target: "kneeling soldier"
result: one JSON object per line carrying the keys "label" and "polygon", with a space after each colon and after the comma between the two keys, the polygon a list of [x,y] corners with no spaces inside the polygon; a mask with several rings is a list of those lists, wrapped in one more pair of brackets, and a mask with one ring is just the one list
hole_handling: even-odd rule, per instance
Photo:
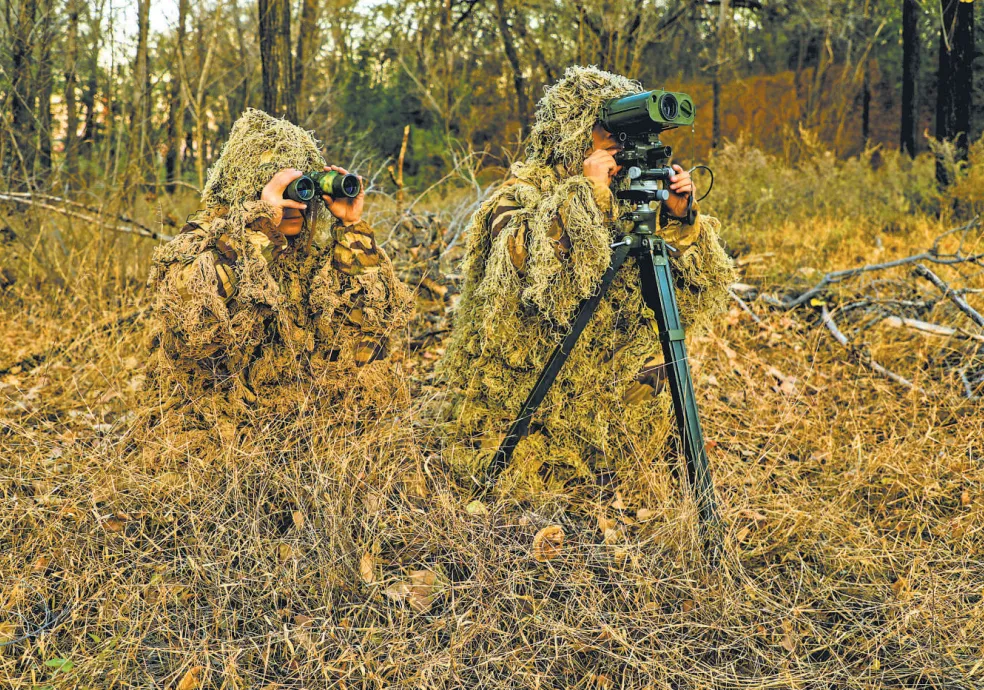
{"label": "kneeling soldier", "polygon": [[[594,293],[611,260],[611,244],[624,233],[619,217],[630,207],[611,191],[627,181],[616,179],[618,142],[598,124],[605,101],[643,90],[637,82],[593,68],[571,67],[560,81],[548,88],[538,106],[525,161],[513,165],[510,177],[474,215],[468,236],[464,289],[440,372],[450,391],[445,411],[447,456],[459,473],[479,481],[553,350],[569,329],[579,303]],[[573,481],[607,483],[619,469],[646,464],[662,454],[674,423],[669,395],[662,393],[662,351],[651,313],[642,302],[636,269],[619,271],[530,426],[530,434],[519,443],[504,476],[531,489],[561,488]],[[691,333],[724,306],[734,271],[718,240],[719,221],[699,214],[690,225],[685,217],[693,187],[688,172],[675,165],[658,232],[674,249],[671,259],[681,317]]]}
{"label": "kneeling soldier", "polygon": [[152,366],[164,408],[201,401],[213,409],[216,392],[228,408],[290,413],[316,399],[330,401],[332,391],[349,396],[352,390],[386,384],[389,363],[384,361],[409,317],[412,306],[409,293],[395,275],[389,259],[377,245],[372,228],[362,218],[364,191],[355,198],[312,198],[307,204],[284,198],[285,188],[304,173],[327,170],[312,135],[288,122],[250,108],[236,122],[217,162],[210,170],[202,201],[203,209],[194,215],[175,239],[155,251],[150,281],[155,300],[154,359]]}

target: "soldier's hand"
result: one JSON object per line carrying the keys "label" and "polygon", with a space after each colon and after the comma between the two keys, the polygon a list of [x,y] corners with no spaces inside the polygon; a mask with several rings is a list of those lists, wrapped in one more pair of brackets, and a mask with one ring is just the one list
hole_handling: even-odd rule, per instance
{"label": "soldier's hand", "polygon": [[603,149],[599,149],[592,152],[585,160],[583,166],[583,175],[588,178],[604,187],[608,187],[620,169],[611,151]]}
{"label": "soldier's hand", "polygon": [[[360,176],[360,194],[354,198],[342,197],[337,199],[327,195],[323,196],[324,202],[330,213],[346,226],[354,225],[360,221],[363,210],[365,198],[365,190]],[[349,172],[338,166],[325,166],[324,171],[334,171],[344,175]]]}
{"label": "soldier's hand", "polygon": [[286,168],[276,173],[273,177],[265,186],[261,192],[260,199],[269,204],[275,209],[275,215],[272,219],[274,225],[280,225],[283,217],[283,208],[297,209],[303,211],[307,209],[307,205],[303,203],[284,198],[284,192],[289,184],[303,175],[301,171],[291,168]]}
{"label": "soldier's hand", "polygon": [[664,203],[667,209],[671,215],[680,217],[685,215],[687,211],[689,196],[694,193],[694,188],[690,173],[679,165],[673,164],[671,167],[676,173],[669,178],[669,198]]}

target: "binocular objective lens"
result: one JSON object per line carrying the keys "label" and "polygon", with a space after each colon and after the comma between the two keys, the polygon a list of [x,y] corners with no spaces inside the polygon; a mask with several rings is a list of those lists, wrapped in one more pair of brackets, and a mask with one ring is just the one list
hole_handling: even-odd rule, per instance
{"label": "binocular objective lens", "polygon": [[360,180],[354,175],[345,175],[342,180],[342,189],[345,196],[352,198],[357,197],[360,191]]}
{"label": "binocular objective lens", "polygon": [[661,114],[665,120],[674,120],[678,114],[678,102],[676,98],[673,94],[667,93],[660,98],[659,106]]}

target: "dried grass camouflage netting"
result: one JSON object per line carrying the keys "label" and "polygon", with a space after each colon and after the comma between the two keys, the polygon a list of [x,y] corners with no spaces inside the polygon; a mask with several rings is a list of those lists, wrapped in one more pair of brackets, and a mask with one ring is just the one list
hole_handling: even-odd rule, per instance
{"label": "dried grass camouflage netting", "polygon": [[[448,389],[439,415],[445,419],[449,461],[466,477],[480,477],[557,343],[564,337],[578,304],[595,292],[611,259],[610,245],[626,230],[616,219],[630,206],[618,201],[613,213],[601,207],[591,182],[581,174],[585,151],[591,147],[591,132],[605,100],[641,90],[636,82],[593,68],[571,67],[539,103],[526,161],[513,166],[510,180],[484,203],[469,225],[464,287],[446,354],[438,368]],[[624,477],[664,453],[670,427],[668,392],[637,405],[638,374],[655,356],[661,362],[661,350],[651,311],[643,305],[635,259],[630,259],[619,273],[557,378],[545,402],[548,411],[533,418],[531,435],[520,442],[502,485],[504,492],[562,487],[574,480],[594,482],[597,473],[614,471]],[[699,333],[723,307],[733,275],[731,263],[718,241],[719,221],[701,215],[688,252],[672,261],[681,315],[691,334]],[[558,219],[570,247],[564,257],[557,256]],[[671,243],[685,230],[672,221],[663,234]],[[492,230],[503,207],[511,210],[498,236]],[[516,253],[527,255],[518,267]]]}
{"label": "dried grass camouflage netting", "polygon": [[[411,308],[410,296],[364,224],[344,229],[319,202],[312,204],[303,229],[274,259],[263,255],[254,223],[265,221],[273,209],[256,199],[264,185],[280,169],[320,170],[324,164],[313,135],[288,122],[250,108],[237,120],[217,162],[212,166],[202,198],[203,210],[193,216],[187,230],[155,252],[150,284],[156,296],[147,407],[158,410],[149,433],[151,438],[170,426],[197,429],[265,427],[263,417],[303,413],[314,402],[359,396],[363,403],[373,398],[383,406],[391,396],[406,395],[390,374],[394,363],[383,361],[386,354],[398,349]],[[218,290],[220,267],[210,250],[220,245],[219,252],[235,256],[228,264],[238,279],[230,299]]]}

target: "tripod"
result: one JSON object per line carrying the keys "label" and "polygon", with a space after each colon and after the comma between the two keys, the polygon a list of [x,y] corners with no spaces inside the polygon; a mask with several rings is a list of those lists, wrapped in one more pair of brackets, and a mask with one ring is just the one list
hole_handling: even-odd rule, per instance
{"label": "tripod", "polygon": [[[666,180],[674,173],[670,168],[647,169],[631,168],[628,173],[633,182],[629,189],[618,192],[617,197],[635,202],[635,208],[621,219],[633,222],[633,230],[612,246],[612,259],[595,294],[582,301],[577,310],[572,329],[555,349],[500,446],[487,471],[488,485],[493,486],[509,462],[519,441],[528,434],[530,421],[568,358],[581,334],[608,290],[617,272],[629,256],[636,257],[643,300],[654,313],[665,362],[668,386],[670,390],[689,484],[695,498],[702,533],[707,536],[710,531],[716,531],[720,523],[687,354],[684,333],[676,300],[674,285],[665,241],[656,235],[658,213],[651,208],[650,201],[666,201],[669,192],[657,188],[656,180]],[[692,202],[688,209],[689,221],[694,222]]]}

